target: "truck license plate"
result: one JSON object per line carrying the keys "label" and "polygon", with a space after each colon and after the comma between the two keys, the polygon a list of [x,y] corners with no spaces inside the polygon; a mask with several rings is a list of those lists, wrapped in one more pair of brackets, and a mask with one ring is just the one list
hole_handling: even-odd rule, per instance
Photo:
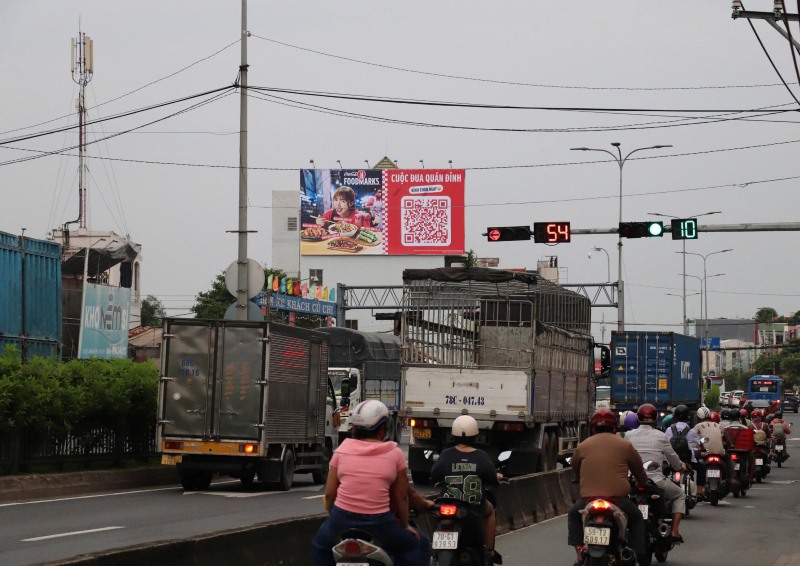
{"label": "truck license plate", "polygon": [[763,459],[759,458],[755,459],[755,464],[758,466],[762,466],[763,464]]}
{"label": "truck license plate", "polygon": [[413,438],[422,439],[430,439],[432,436],[432,432],[430,428],[412,428]]}
{"label": "truck license plate", "polygon": [[432,541],[432,548],[436,550],[456,549],[458,544],[459,533],[457,532],[434,531]]}
{"label": "truck license plate", "polygon": [[712,478],[720,478],[721,476],[721,470],[717,469],[707,469],[707,474],[706,472],[707,477]]}
{"label": "truck license plate", "polygon": [[649,511],[649,506],[645,504],[639,504],[638,507],[642,516],[642,518],[646,520],[648,519]]}
{"label": "truck license plate", "polygon": [[162,454],[161,465],[175,465],[182,462],[182,455],[172,455]]}
{"label": "truck license plate", "polygon": [[611,528],[584,527],[584,544],[598,545],[607,546],[610,541],[610,536]]}

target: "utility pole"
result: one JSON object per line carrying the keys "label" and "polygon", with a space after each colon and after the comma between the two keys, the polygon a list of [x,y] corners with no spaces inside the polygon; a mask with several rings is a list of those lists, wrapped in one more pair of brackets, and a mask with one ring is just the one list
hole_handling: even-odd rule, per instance
{"label": "utility pole", "polygon": [[86,206],[87,208],[85,151],[86,139],[86,122],[85,87],[91,80],[93,76],[93,40],[84,33],[80,32],[80,25],[78,38],[73,38],[71,44],[71,69],[73,81],[80,86],[76,105],[78,112],[79,134],[79,216],[77,222],[79,222],[79,228],[86,228]]}
{"label": "utility pole", "polygon": [[240,133],[239,198],[238,253],[237,320],[248,320],[248,296],[249,270],[248,252],[247,181],[248,177],[247,128],[247,88],[248,84],[247,41],[249,34],[247,26],[247,0],[242,0],[241,35],[240,90]]}

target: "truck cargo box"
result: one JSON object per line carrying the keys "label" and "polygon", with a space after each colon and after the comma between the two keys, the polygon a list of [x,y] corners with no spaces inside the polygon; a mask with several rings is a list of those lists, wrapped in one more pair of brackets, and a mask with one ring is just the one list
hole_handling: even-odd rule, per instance
{"label": "truck cargo box", "polygon": [[62,298],[61,245],[53,242],[17,236],[0,231],[0,302],[0,352],[7,343],[16,346],[25,360],[35,356],[60,357],[61,351]]}
{"label": "truck cargo box", "polygon": [[611,405],[618,410],[628,410],[644,403],[651,403],[660,408],[682,404],[695,408],[699,406],[701,394],[701,373],[699,339],[671,332],[626,331],[612,333],[611,352]]}

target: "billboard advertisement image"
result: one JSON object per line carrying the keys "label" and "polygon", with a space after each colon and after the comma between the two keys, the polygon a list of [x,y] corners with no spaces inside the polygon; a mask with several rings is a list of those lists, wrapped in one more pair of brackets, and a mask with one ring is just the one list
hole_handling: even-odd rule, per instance
{"label": "billboard advertisement image", "polygon": [[464,250],[464,170],[448,169],[419,169],[413,170],[393,169],[377,170],[365,169],[351,170],[301,169],[301,255],[431,255],[462,254]]}
{"label": "billboard advertisement image", "polygon": [[83,359],[94,358],[126,358],[128,353],[128,336],[131,289],[86,283],[84,290],[84,301],[79,342],[79,358]]}

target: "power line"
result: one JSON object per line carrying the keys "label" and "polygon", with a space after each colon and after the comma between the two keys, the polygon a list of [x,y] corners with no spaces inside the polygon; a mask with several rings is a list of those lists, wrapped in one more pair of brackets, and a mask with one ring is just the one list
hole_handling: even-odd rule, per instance
{"label": "power line", "polygon": [[251,36],[268,42],[298,50],[307,52],[322,56],[384,69],[435,77],[504,85],[557,89],[585,90],[598,91],[670,91],[757,88],[782,86],[778,83],[766,84],[740,85],[702,86],[676,87],[601,87],[574,85],[563,85],[497,80],[461,75],[432,72],[406,68],[357,59],[320,51],[284,42],[252,33]]}

